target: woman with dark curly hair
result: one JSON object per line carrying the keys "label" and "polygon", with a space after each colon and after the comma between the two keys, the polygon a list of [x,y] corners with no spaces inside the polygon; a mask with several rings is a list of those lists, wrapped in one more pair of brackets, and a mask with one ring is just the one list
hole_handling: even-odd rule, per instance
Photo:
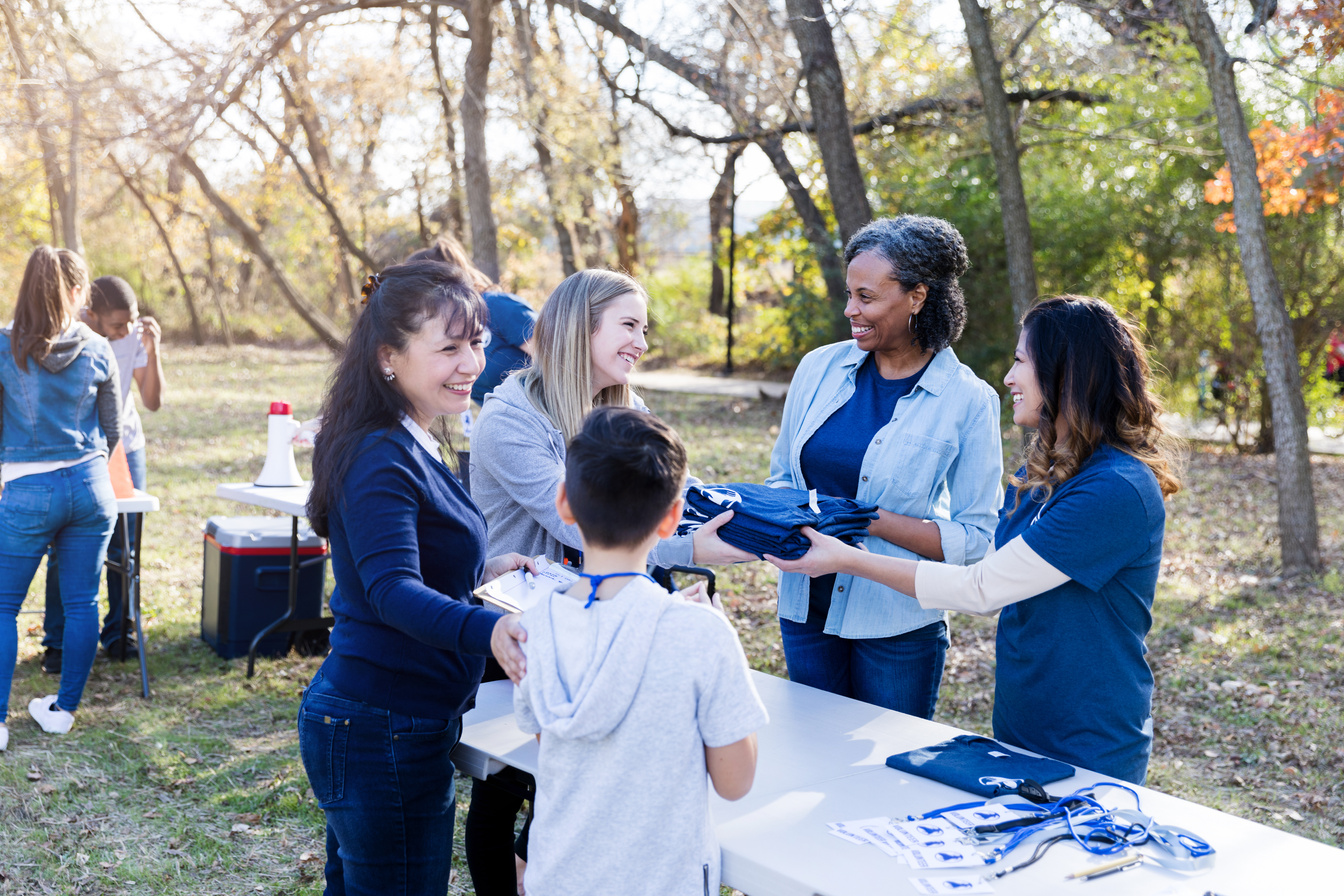
{"label": "woman with dark curly hair", "polygon": [[[847,316],[854,340],[817,349],[803,359],[790,386],[767,484],[806,489],[878,505],[879,513],[863,543],[874,555],[968,564],[985,555],[1002,497],[998,394],[959,360],[949,346],[960,337],[967,312],[957,278],[969,267],[965,245],[955,227],[940,218],[906,215],[874,221],[855,234],[847,246]],[[923,609],[909,594],[872,580],[848,574],[807,575],[785,571],[779,585],[779,615],[789,676],[794,681],[929,719],[935,708],[948,640],[944,612]]]}
{"label": "woman with dark curly hair", "polygon": [[827,536],[810,533],[814,548],[797,561],[771,560],[783,570],[810,575],[841,571],[875,580],[918,598],[920,606],[989,615],[1002,610],[998,625],[994,733],[1001,740],[1133,783],[1144,783],[1152,739],[1151,699],[1154,679],[1144,657],[1165,529],[1164,498],[1179,490],[1171,448],[1159,420],[1161,405],[1149,389],[1149,366],[1135,330],[1099,299],[1067,295],[1041,302],[1026,314],[1013,365],[1004,380],[1012,395],[1014,422],[1036,430],[1023,466],[1015,475],[995,533],[996,551],[968,568],[865,554]]}

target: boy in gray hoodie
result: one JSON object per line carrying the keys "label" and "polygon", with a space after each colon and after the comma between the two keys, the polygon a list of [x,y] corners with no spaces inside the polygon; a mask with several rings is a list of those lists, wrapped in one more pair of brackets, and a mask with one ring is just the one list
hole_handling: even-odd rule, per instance
{"label": "boy in gray hoodie", "polygon": [[709,783],[724,799],[737,800],[750,790],[756,763],[756,731],[768,718],[752,683],[737,635],[725,617],[698,595],[670,595],[643,573],[651,546],[674,531],[680,519],[687,457],[678,436],[656,417],[631,408],[604,407],[594,410],[568,448],[565,479],[555,500],[562,520],[581,529],[585,563],[581,579],[567,592],[552,594],[525,614],[527,671],[514,696],[518,726],[539,736],[540,760],[525,886],[529,896],[605,893],[710,896],[719,892],[720,854],[708,813]]}

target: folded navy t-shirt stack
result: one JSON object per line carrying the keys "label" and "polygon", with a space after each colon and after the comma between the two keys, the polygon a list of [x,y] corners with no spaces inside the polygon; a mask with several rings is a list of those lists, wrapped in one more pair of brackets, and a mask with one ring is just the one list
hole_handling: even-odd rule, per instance
{"label": "folded navy t-shirt stack", "polygon": [[717,532],[724,542],[759,556],[767,554],[784,559],[798,559],[810,549],[810,541],[800,530],[805,526],[855,545],[866,535],[869,524],[878,517],[876,505],[862,504],[850,499],[822,496],[803,490],[771,487],[752,483],[729,483],[716,485],[694,485],[687,490],[685,507],[678,534],[694,532],[704,523],[728,510],[734,510],[734,517]]}

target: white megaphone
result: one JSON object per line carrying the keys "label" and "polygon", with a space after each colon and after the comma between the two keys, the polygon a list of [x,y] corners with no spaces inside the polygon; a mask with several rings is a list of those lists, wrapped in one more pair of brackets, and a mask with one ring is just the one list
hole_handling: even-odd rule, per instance
{"label": "white megaphone", "polygon": [[292,440],[301,425],[293,419],[291,404],[277,401],[271,403],[268,421],[268,438],[266,459],[262,472],[253,485],[264,487],[279,487],[296,486],[304,484],[294,460]]}

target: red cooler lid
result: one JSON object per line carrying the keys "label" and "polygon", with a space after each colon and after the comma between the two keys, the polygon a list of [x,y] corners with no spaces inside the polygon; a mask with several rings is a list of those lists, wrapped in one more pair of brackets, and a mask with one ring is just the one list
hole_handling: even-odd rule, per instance
{"label": "red cooler lid", "polygon": [[270,406],[269,414],[274,415],[292,415],[292,407],[290,403],[282,401],[273,401]]}

